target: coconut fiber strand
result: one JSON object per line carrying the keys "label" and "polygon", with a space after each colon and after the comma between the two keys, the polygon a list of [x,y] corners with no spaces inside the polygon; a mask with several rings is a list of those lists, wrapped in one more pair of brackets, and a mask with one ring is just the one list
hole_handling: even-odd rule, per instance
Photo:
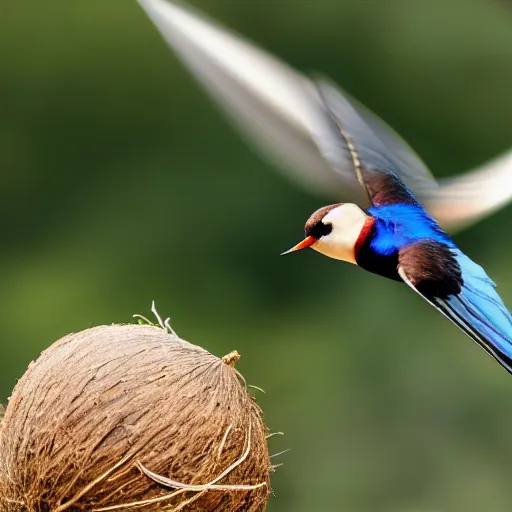
{"label": "coconut fiber strand", "polygon": [[66,511],[125,510],[223,511],[264,511],[270,491],[270,464],[266,439],[267,432],[260,410],[236,370],[225,361],[154,326],[130,325],[97,327],[64,337],[45,351],[32,363],[13,391],[0,427],[0,512],[61,512]]}

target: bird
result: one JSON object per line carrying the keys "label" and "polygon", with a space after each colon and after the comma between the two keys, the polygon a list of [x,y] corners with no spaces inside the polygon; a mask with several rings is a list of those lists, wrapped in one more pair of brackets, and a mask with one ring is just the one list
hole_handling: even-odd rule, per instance
{"label": "bird", "polygon": [[[153,0],[137,0],[165,41],[188,68],[221,110],[233,123],[235,128],[256,150],[289,178],[310,193],[337,200],[359,202],[367,200],[353,172],[350,154],[337,147],[338,141],[329,142],[322,117],[322,103],[313,80],[272,54],[216,22],[205,14],[181,1]],[[352,140],[358,146],[361,161],[382,166],[382,153],[387,152],[387,160],[393,160],[394,171],[441,226],[451,234],[467,228],[508,204],[512,199],[512,151],[454,177],[435,180],[421,159],[399,135],[381,119],[345,91],[331,83],[343,100],[337,106],[337,112]]]}
{"label": "bird", "polygon": [[437,181],[421,159],[399,135],[381,119],[328,79],[308,77],[261,48],[228,30],[184,3],[164,0],[138,0],[140,4],[166,41],[236,127],[256,149],[308,190],[346,202],[326,206],[313,213],[305,225],[305,239],[283,254],[297,251],[309,247],[329,257],[354,263],[368,271],[406,284],[460,328],[512,374],[512,318],[495,289],[495,285],[482,268],[457,248],[449,234],[468,227],[509,203],[512,198],[512,151],[461,175]]}
{"label": "bird", "polygon": [[496,291],[495,286],[482,267],[474,262],[456,246],[453,240],[426,211],[393,168],[392,160],[385,153],[378,158],[388,167],[364,167],[357,146],[343,127],[336,108],[345,101],[328,83],[317,82],[317,86],[327,115],[340,146],[346,146],[351,157],[354,172],[371,205],[365,208],[353,203],[338,203],[322,207],[311,215],[305,225],[305,238],[282,255],[289,254],[309,247],[326,256],[354,264],[372,273],[404,283],[450,320],[504,367],[508,372],[512,374],[512,316]]}

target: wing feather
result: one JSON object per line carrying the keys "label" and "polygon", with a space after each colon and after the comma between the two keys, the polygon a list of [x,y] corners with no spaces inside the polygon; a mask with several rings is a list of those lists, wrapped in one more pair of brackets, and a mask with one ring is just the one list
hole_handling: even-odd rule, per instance
{"label": "wing feather", "polygon": [[508,372],[512,374],[512,316],[495,290],[495,285],[482,268],[457,249],[452,249],[453,253],[461,269],[463,282],[460,293],[442,297],[429,296],[420,292],[414,282],[413,269],[399,268],[399,273],[405,283],[418,293],[434,307],[455,324],[489,354],[499,362]]}
{"label": "wing feather", "polygon": [[[272,55],[221,26],[201,13],[178,1],[152,0],[138,0],[168,43],[220,106],[236,124],[237,128],[264,154],[313,192],[317,191],[337,200],[361,203],[366,199],[354,173],[351,155],[341,137],[322,121],[325,117],[317,90],[309,79]],[[392,171],[399,175],[429,212],[444,228],[452,230],[471,224],[512,200],[512,153],[477,170],[437,184],[431,177],[425,165],[409,146],[385,123],[343,92],[324,82],[324,96],[350,136],[361,155],[362,164],[366,167]]]}

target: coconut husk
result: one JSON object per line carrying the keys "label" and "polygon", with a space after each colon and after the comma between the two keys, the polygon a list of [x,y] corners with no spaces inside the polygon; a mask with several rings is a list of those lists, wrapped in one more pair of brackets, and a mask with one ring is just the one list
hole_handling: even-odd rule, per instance
{"label": "coconut husk", "polygon": [[114,325],[97,327],[64,337],[45,351],[29,367],[14,389],[0,427],[0,512],[46,512],[118,510],[229,511],[265,511],[270,489],[270,464],[262,413],[234,367],[236,355],[220,359],[201,348],[186,342],[158,327],[143,325]]}

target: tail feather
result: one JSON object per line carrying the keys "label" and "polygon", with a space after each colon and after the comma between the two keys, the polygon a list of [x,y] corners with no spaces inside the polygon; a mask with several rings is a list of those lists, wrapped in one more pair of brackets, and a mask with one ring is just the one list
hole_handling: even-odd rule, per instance
{"label": "tail feather", "polygon": [[451,296],[445,300],[435,299],[434,304],[467,334],[512,374],[512,316],[503,303],[496,291],[494,282],[487,276],[484,270],[461,252],[457,250],[457,259],[462,269],[464,283],[461,293],[455,296]]}

